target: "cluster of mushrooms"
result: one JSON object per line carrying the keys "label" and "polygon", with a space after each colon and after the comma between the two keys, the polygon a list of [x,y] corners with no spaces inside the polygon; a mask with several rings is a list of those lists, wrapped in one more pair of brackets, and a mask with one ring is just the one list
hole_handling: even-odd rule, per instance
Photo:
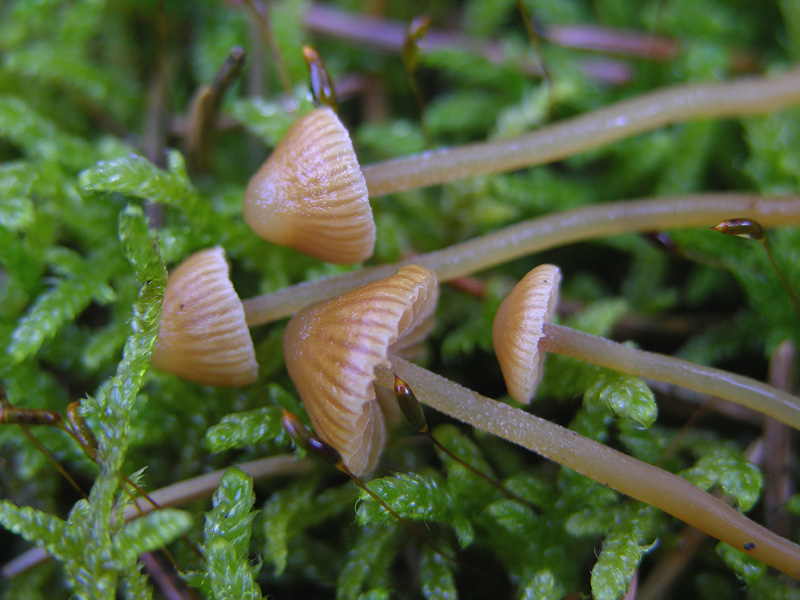
{"label": "cluster of mushrooms", "polygon": [[[747,519],[736,510],[675,475],[639,461],[519,409],[491,400],[406,361],[429,331],[438,298],[438,283],[554,245],[618,232],[705,225],[733,216],[753,218],[765,226],[800,222],[800,199],[729,194],[636,201],[588,207],[519,224],[480,238],[393,265],[385,265],[305,284],[242,302],[233,289],[223,248],[215,247],[195,253],[171,273],[163,302],[161,327],[152,365],[187,379],[213,386],[241,386],[256,382],[258,369],[248,328],[294,313],[285,331],[284,346],[286,365],[318,435],[340,453],[345,464],[357,476],[374,470],[386,442],[388,421],[398,414],[391,391],[395,373],[408,382],[422,401],[449,415],[521,445],[622,492],[656,506],[794,577],[800,577],[800,548]],[[480,144],[360,169],[348,132],[333,110],[321,106],[300,118],[247,186],[243,216],[252,230],[269,241],[291,247],[324,261],[346,264],[363,261],[372,256],[376,233],[368,197],[473,174],[458,157],[458,151],[487,157]],[[541,378],[544,351],[559,352],[623,372],[672,383],[742,404],[800,429],[800,400],[765,384],[722,371],[639,350],[549,323],[558,301],[559,268],[541,264],[517,284],[498,310],[491,335],[510,396],[520,403],[529,403]],[[800,101],[800,74],[792,72],[771,80],[751,112]],[[700,108],[687,115],[655,118],[642,98],[635,107],[620,105],[619,110],[640,110],[647,124],[630,119],[632,129],[598,136],[596,144],[669,122],[709,115]],[[653,94],[651,100],[665,110],[679,110],[681,93],[695,103],[705,101],[694,85],[694,96],[682,88]],[[735,83],[704,87],[706,96],[724,96],[730,105],[735,99]],[[550,149],[527,159],[527,166],[562,156]],[[613,124],[613,106],[597,117],[597,123]],[[589,126],[587,116],[573,120],[572,129]],[[552,126],[554,131],[571,131],[569,122]],[[408,170],[423,174],[409,183]],[[723,114],[748,112],[744,105]],[[519,162],[494,169],[519,168]]]}

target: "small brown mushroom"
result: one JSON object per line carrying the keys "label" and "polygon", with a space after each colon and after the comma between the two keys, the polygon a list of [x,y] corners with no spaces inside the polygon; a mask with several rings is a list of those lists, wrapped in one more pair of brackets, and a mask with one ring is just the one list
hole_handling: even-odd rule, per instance
{"label": "small brown mushroom", "polygon": [[251,179],[245,192],[244,218],[249,227],[261,237],[274,243],[291,247],[321,260],[345,264],[363,261],[372,255],[375,242],[375,228],[366,185],[348,133],[337,116],[330,108],[320,107],[300,118],[290,129],[269,158]]}
{"label": "small brown mushroom", "polygon": [[[539,352],[538,346],[544,324],[549,321],[558,302],[558,293],[561,276],[558,267],[551,265],[541,265],[527,274],[514,288],[499,307],[494,320],[492,330],[493,344],[510,396],[519,402],[527,404],[533,397],[542,376],[544,354]],[[525,326],[516,326],[525,322]]]}
{"label": "small brown mushroom", "polygon": [[152,361],[153,366],[192,381],[215,386],[239,386],[253,383],[257,378],[258,367],[242,304],[229,279],[229,267],[223,249],[218,246],[197,252],[189,257],[170,274],[164,296],[160,328]]}
{"label": "small brown mushroom", "polygon": [[284,352],[289,373],[297,388],[318,435],[340,453],[346,466],[357,476],[373,469],[385,444],[386,432],[385,417],[377,400],[373,383],[378,367],[389,367],[391,355],[419,341],[429,327],[438,296],[437,280],[434,273],[421,266],[411,265],[400,269],[396,274],[347,293],[337,298],[308,307],[293,317],[288,324],[284,338]]}
{"label": "small brown mushroom", "polygon": [[624,373],[670,383],[733,402],[773,417],[800,430],[800,399],[759,381],[721,370],[672,357],[642,350],[548,322],[556,301],[560,276],[558,268],[551,265],[541,265],[530,272],[518,283],[499,308],[493,326],[493,340],[509,392],[518,402],[528,402],[533,395],[540,376],[544,352],[556,352]]}

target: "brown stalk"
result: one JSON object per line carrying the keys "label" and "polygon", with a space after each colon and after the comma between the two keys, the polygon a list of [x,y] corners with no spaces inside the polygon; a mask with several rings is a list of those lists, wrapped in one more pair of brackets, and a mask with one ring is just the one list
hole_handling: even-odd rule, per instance
{"label": "brown stalk", "polygon": [[[531,414],[484,397],[475,392],[401,359],[393,358],[391,367],[402,378],[412,384],[426,404],[458,420],[517,444],[589,477],[622,493],[652,505],[704,531],[710,535],[795,578],[800,578],[800,547],[749,519],[725,503],[679,477],[656,467],[649,465]],[[394,376],[390,370],[379,368],[377,384],[389,388],[393,387]]]}
{"label": "brown stalk", "polygon": [[[765,483],[764,490],[764,519],[767,526],[781,535],[788,536],[790,532],[790,519],[785,507],[788,500],[792,493],[792,485],[790,477],[790,466],[792,454],[791,431],[788,426],[773,418],[765,417],[763,427],[763,458],[761,465],[764,470]],[[779,389],[790,392],[794,386],[794,376],[797,359],[797,347],[788,340],[781,343],[774,352],[770,364],[769,379],[771,384]]]}
{"label": "brown stalk", "polygon": [[[166,143],[166,134],[168,127],[168,85],[166,48],[167,30],[167,24],[164,5],[164,0],[158,0],[158,5],[156,19],[156,52],[155,69],[148,86],[144,131],[142,138],[142,150],[145,157],[157,166],[164,167],[165,163],[164,150]],[[159,203],[148,201],[145,210],[150,227],[157,229],[161,227],[163,216],[163,208]]]}
{"label": "brown stalk", "polygon": [[255,17],[272,55],[283,91],[287,98],[292,97],[293,91],[291,80],[281,52],[274,34],[271,24],[267,6],[259,0],[243,0],[244,4],[250,9],[251,14]]}

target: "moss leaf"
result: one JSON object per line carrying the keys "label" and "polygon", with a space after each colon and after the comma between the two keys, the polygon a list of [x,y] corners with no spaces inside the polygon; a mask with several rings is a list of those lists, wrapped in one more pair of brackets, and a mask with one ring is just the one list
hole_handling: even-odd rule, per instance
{"label": "moss leaf", "polygon": [[242,560],[231,542],[224,538],[215,537],[204,546],[204,553],[207,562],[206,566],[211,588],[211,592],[213,600],[260,600],[262,596],[259,586],[255,583],[253,571],[247,562]]}
{"label": "moss leaf", "polygon": [[135,561],[140,554],[155,550],[172,542],[180,535],[187,532],[192,525],[192,518],[189,513],[175,509],[166,508],[149,513],[142,517],[129,522],[114,538],[114,554],[122,564]]}
{"label": "moss leaf", "polygon": [[119,159],[101,162],[81,173],[79,179],[81,187],[86,191],[117,192],[129,196],[181,207],[187,210],[193,208],[196,198],[196,193],[188,179],[183,158],[176,150],[168,153],[169,171],[161,169],[145,158],[137,155],[132,155]]}
{"label": "moss leaf", "polygon": [[534,574],[521,589],[520,600],[560,600],[564,595],[562,589],[553,574],[550,570],[543,570]]}
{"label": "moss leaf", "polygon": [[282,433],[281,416],[280,407],[272,406],[256,410],[226,415],[220,423],[210,428],[206,435],[206,446],[213,452],[218,452],[234,448],[242,448],[273,440]]}
{"label": "moss leaf", "polygon": [[617,521],[603,541],[603,546],[597,562],[592,570],[591,585],[594,598],[598,600],[615,600],[621,596],[628,587],[635,571],[645,554],[655,548],[654,532],[659,520],[655,519],[656,511],[648,506],[638,510],[634,509],[625,517],[619,517]]}
{"label": "moss leaf", "polygon": [[222,477],[219,486],[213,497],[213,509],[206,515],[205,534],[207,540],[221,537],[229,541],[240,558],[247,558],[249,551],[249,544],[253,519],[255,514],[252,510],[255,500],[252,477],[237,468],[229,468]]}
{"label": "moss leaf", "polygon": [[1,96],[0,101],[0,138],[4,138],[20,147],[28,157],[40,159],[44,161],[60,163],[70,168],[79,169],[95,161],[97,156],[83,139],[64,133],[51,121],[38,113],[21,99],[10,96]]}
{"label": "moss leaf", "polygon": [[755,505],[760,494],[763,482],[763,478],[757,467],[746,460],[740,451],[728,447],[716,448],[702,458],[692,467],[681,472],[681,476],[702,488],[707,490],[718,484],[726,494],[731,497],[742,510],[746,512]]}
{"label": "moss leaf", "polygon": [[423,596],[430,600],[458,600],[458,595],[451,566],[447,560],[426,547],[423,551],[420,567],[420,585]]}
{"label": "moss leaf", "polygon": [[[453,500],[448,492],[443,488],[441,480],[437,477],[402,473],[395,476],[376,479],[368,483],[368,487],[401,516],[414,520],[441,520],[451,513]],[[358,520],[361,524],[384,523],[394,522],[394,518],[368,494],[362,490],[360,494],[360,502],[357,511]]]}
{"label": "moss leaf", "polygon": [[190,582],[216,600],[261,599],[260,587],[254,582],[261,563],[251,565],[249,558],[252,523],[256,513],[251,511],[255,501],[252,477],[237,468],[230,468],[222,476],[219,487],[213,496],[213,509],[206,514],[204,533],[206,540],[201,549],[206,558],[205,571],[190,573]]}
{"label": "moss leaf", "polygon": [[742,581],[749,585],[755,584],[762,580],[767,572],[767,568],[765,564],[751,557],[744,552],[720,541],[716,548],[717,554],[722,557],[727,566],[733,570]]}
{"label": "moss leaf", "polygon": [[58,279],[54,285],[38,297],[20,321],[12,334],[10,343],[7,350],[12,364],[18,364],[38,352],[44,342],[52,338],[66,324],[74,320],[94,299],[103,303],[113,295],[107,284],[108,273],[108,261],[96,259],[83,265],[69,278]]}
{"label": "moss leaf", "polygon": [[336,600],[348,600],[359,597],[361,591],[368,587],[373,589],[385,581],[389,567],[394,557],[401,547],[398,543],[398,527],[379,526],[371,529],[364,530],[356,543],[349,552],[345,564],[340,573],[337,583]]}
{"label": "moss leaf", "polygon": [[307,528],[322,522],[334,515],[351,510],[357,497],[356,488],[349,483],[318,493],[316,489],[316,482],[312,480],[288,487],[273,494],[263,506],[262,514],[264,519],[261,529],[264,540],[263,553],[265,560],[272,563],[278,576],[286,569],[290,541]]}
{"label": "moss leaf", "polygon": [[655,420],[657,416],[657,408],[653,393],[644,381],[637,377],[603,370],[584,394],[584,399],[587,403],[600,405],[605,407],[613,413],[635,422],[644,427],[649,427]]}
{"label": "moss leaf", "polygon": [[515,500],[507,499],[502,499],[492,503],[485,509],[485,514],[490,517],[499,525],[504,529],[511,533],[520,535],[537,529],[537,519],[536,515],[531,508]]}
{"label": "moss leaf", "polygon": [[67,549],[63,543],[63,533],[66,525],[61,519],[29,507],[19,507],[7,500],[0,500],[0,523],[9,530],[20,535],[29,541],[43,543],[53,555],[59,558],[65,558]]}
{"label": "moss leaf", "polygon": [[0,225],[13,231],[24,230],[34,223],[34,205],[30,195],[30,190],[36,177],[34,170],[24,163],[11,163],[0,166]]}

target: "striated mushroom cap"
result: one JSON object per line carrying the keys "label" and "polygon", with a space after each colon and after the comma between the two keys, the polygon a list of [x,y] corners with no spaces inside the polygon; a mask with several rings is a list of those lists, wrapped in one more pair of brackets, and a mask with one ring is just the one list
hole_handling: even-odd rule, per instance
{"label": "striated mushroom cap", "polygon": [[229,279],[229,267],[223,249],[218,246],[192,254],[170,274],[164,296],[159,334],[152,359],[153,366],[192,381],[214,386],[239,386],[253,383],[257,378],[258,367],[255,357],[253,344],[246,324],[243,306]]}
{"label": "striated mushroom cap", "polygon": [[260,237],[277,244],[291,247],[320,260],[344,264],[362,261],[372,256],[376,232],[366,185],[348,133],[335,113],[329,108],[322,107],[306,114],[293,125],[268,159],[248,183],[244,201],[244,218],[249,227]]}
{"label": "striated mushroom cap", "polygon": [[422,266],[410,265],[402,268],[394,275],[371,283],[331,300],[308,307],[297,314],[289,321],[284,338],[284,350],[288,371],[297,388],[317,434],[341,453],[344,462],[353,473],[360,475],[373,469],[385,444],[386,427],[373,384],[376,368],[390,366],[390,355],[420,340],[420,332],[429,326],[438,297],[436,274]]}
{"label": "striated mushroom cap", "polygon": [[543,334],[544,323],[549,321],[558,301],[559,286],[561,277],[559,268],[553,265],[540,265],[528,273],[512,290],[499,307],[494,320],[492,330],[493,345],[510,395],[518,402],[528,404],[533,397],[541,378],[544,355],[539,352],[538,343]]}

